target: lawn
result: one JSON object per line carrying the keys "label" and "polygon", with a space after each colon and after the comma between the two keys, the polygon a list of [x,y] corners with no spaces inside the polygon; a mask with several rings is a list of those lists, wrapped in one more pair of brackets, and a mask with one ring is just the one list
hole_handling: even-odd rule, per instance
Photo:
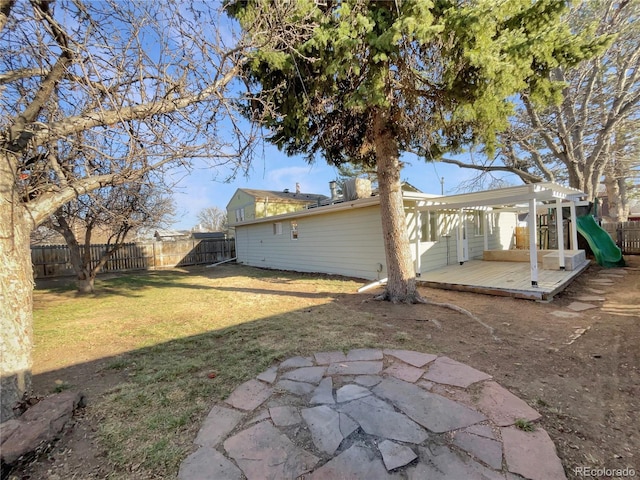
{"label": "lawn", "polygon": [[[562,295],[549,304],[460,292],[420,289],[427,298],[464,307],[496,330],[497,343],[483,326],[456,311],[425,305],[397,305],[371,300],[376,291],[355,294],[362,281],[337,277],[264,270],[234,265],[121,275],[100,278],[94,295],[78,296],[67,281],[40,283],[34,294],[34,390],[41,395],[68,388],[86,391],[90,402],[65,437],[36,462],[21,467],[18,478],[142,479],[175,477],[180,463],[193,449],[193,440],[212,404],[224,399],[236,386],[285,358],[329,350],[346,350],[359,347],[390,347],[444,354],[486,372],[543,414],[542,424],[556,444],[569,478],[578,478],[571,470],[578,466],[614,468],[637,465],[640,385],[639,320],[640,258],[631,257],[631,267],[615,278],[615,285],[602,288],[607,300],[576,318],[553,316],[591,288],[591,280],[606,272],[596,266],[589,269]],[[577,327],[584,328],[586,333],[571,342]]]}

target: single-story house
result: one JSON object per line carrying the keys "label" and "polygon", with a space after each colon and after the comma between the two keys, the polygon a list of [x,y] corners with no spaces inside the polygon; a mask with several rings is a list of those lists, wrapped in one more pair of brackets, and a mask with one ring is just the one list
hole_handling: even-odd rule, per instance
{"label": "single-story house", "polygon": [[[446,196],[403,190],[408,232],[417,276],[437,269],[470,261],[486,259],[530,262],[530,285],[537,288],[539,263],[545,258],[545,268],[565,270],[580,267],[584,260],[584,252],[577,254],[577,234],[575,218],[575,202],[584,194],[575,189],[548,182],[488,191]],[[258,218],[236,223],[236,242],[237,262],[247,265],[274,269],[335,274],[371,280],[386,278],[387,271],[378,196],[370,196],[269,217]],[[571,249],[565,250],[562,245],[555,251],[538,252],[536,245],[536,209],[556,209],[562,217],[562,207],[569,207],[573,220],[570,224]],[[524,210],[528,213],[532,250],[513,252],[518,214]],[[559,222],[558,229],[563,229],[563,222]],[[563,232],[559,232],[558,238],[564,238]]]}

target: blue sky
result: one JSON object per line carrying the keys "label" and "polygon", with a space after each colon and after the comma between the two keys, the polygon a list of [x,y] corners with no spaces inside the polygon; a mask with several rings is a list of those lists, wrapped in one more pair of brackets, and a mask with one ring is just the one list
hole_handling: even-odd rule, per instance
{"label": "blue sky", "polygon": [[[239,176],[229,183],[222,181],[231,172],[209,167],[204,161],[196,164],[190,173],[180,172],[176,174],[176,179],[182,177],[173,190],[177,213],[172,228],[179,229],[190,229],[198,224],[197,215],[203,208],[215,206],[224,209],[237,188],[248,188],[280,191],[286,189],[295,190],[296,182],[300,183],[302,192],[329,195],[329,182],[337,177],[337,170],[320,159],[311,166],[301,157],[289,157],[273,146],[267,145],[264,151],[264,158],[255,158],[248,176]],[[458,193],[461,182],[472,178],[476,171],[438,162],[428,163],[415,157],[407,156],[404,161],[408,163],[403,170],[402,178],[424,192],[437,194],[441,192],[440,178],[444,177],[444,193]]]}

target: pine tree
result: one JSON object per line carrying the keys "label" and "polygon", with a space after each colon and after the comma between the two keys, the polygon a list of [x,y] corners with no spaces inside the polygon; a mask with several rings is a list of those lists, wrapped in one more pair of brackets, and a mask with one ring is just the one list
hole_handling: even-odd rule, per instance
{"label": "pine tree", "polygon": [[[288,154],[305,154],[310,161],[319,154],[336,167],[352,161],[377,170],[388,279],[384,297],[394,302],[412,302],[419,300],[401,193],[401,152],[420,149],[428,161],[469,143],[482,142],[490,150],[495,143],[496,132],[505,128],[513,107],[509,99],[517,92],[528,88],[537,102],[559,101],[562,86],[548,79],[550,71],[558,66],[575,64],[598,49],[603,41],[574,36],[560,20],[566,2],[558,0],[504,0],[452,1],[406,0],[386,1],[346,0],[321,6],[313,1],[248,0],[227,5],[228,10],[260,45],[245,65],[250,87],[256,92],[246,109],[247,116],[270,130],[269,140]],[[264,31],[251,28],[257,18],[270,23],[271,42]]]}

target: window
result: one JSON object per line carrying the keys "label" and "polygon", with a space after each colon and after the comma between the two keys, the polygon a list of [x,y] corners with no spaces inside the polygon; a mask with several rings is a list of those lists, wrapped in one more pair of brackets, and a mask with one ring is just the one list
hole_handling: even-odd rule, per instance
{"label": "window", "polygon": [[479,236],[484,235],[485,212],[476,210],[468,213],[467,218],[467,227],[470,231],[471,235]]}
{"label": "window", "polygon": [[273,224],[273,234],[276,235],[282,235],[282,223],[280,222],[278,222]]}
{"label": "window", "polygon": [[439,233],[438,228],[439,216],[437,212],[429,211],[425,212],[421,212],[420,219],[420,242],[434,242],[438,241],[438,237]]}
{"label": "window", "polygon": [[298,226],[297,222],[292,221],[291,224],[291,240],[297,240],[298,238]]}
{"label": "window", "polygon": [[244,208],[239,208],[235,210],[235,216],[236,222],[240,222],[244,221],[245,217],[245,213]]}

